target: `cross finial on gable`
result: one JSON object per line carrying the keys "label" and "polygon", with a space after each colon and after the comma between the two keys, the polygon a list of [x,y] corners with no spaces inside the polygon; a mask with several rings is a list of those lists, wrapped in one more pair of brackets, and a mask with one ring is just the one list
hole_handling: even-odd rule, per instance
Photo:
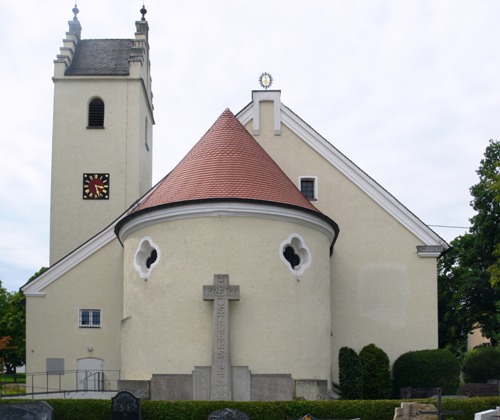
{"label": "cross finial on gable", "polygon": [[77,16],[79,12],[79,11],[76,1],[74,7],[72,11],[74,15],[72,20],[68,21],[69,27],[69,32],[66,34],[75,36],[77,41],[79,41],[81,37],[81,34],[82,28]]}
{"label": "cross finial on gable", "polygon": [[147,12],[147,11],[145,7],[144,2],[143,5],[140,11],[140,12],[142,16],[141,21],[145,21],[146,19],[145,20],[145,16]]}
{"label": "cross finial on gable", "polygon": [[73,14],[74,13],[73,21],[78,21],[78,19],[77,15],[79,12],[79,10],[77,6],[77,3],[75,3],[75,5],[73,9],[72,10]]}

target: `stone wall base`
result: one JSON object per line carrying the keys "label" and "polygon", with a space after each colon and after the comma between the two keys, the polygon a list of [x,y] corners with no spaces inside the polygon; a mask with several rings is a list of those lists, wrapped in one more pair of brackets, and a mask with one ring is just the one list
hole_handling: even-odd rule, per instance
{"label": "stone wall base", "polygon": [[328,399],[328,384],[326,380],[295,380],[295,399],[302,399],[311,401]]}
{"label": "stone wall base", "polygon": [[150,380],[118,380],[118,391],[127,391],[131,393],[138,398],[145,399],[150,399]]}
{"label": "stone wall base", "polygon": [[[294,380],[290,374],[254,374],[245,366],[232,366],[233,401],[283,401],[296,399],[313,400],[319,400],[327,398],[327,380]],[[143,399],[162,400],[210,400],[210,386],[211,366],[196,366],[191,374],[153,374],[151,381],[120,381],[119,385],[121,390],[126,390]]]}

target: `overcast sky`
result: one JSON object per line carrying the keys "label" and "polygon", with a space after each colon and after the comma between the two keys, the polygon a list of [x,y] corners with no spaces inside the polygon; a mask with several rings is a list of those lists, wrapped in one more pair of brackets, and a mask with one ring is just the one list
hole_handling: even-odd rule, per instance
{"label": "overcast sky", "polygon": [[[500,1],[494,0],[190,0],[181,1],[147,0],[156,126],[154,130],[154,183],[171,170],[228,106],[235,114],[250,102],[252,89],[259,89],[258,78],[262,72],[270,72],[274,79],[273,89],[281,89],[283,102],[427,224],[468,227],[471,215],[469,187],[477,182],[476,172],[489,139],[500,139]],[[48,265],[50,177],[53,85],[53,64],[67,30],[74,3],[67,0],[0,0],[2,52],[0,71],[1,92],[0,191],[0,279],[8,290],[17,290],[39,267]],[[78,0],[83,38],[133,38],[142,2],[130,0]],[[448,241],[465,232],[464,228],[433,228]]]}

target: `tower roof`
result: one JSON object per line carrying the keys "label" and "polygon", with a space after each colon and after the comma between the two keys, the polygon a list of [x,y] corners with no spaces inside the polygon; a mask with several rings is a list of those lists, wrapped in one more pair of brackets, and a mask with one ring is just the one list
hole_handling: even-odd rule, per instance
{"label": "tower roof", "polygon": [[219,199],[234,199],[255,200],[295,206],[320,213],[297,188],[281,169],[250,134],[229,109],[226,109],[213,125],[183,159],[139,204],[135,211],[167,204],[196,200]]}
{"label": "tower roof", "polygon": [[133,39],[92,39],[90,40],[80,40],[77,45],[75,53],[70,65],[64,74],[69,75],[129,75],[129,61],[134,43]]}

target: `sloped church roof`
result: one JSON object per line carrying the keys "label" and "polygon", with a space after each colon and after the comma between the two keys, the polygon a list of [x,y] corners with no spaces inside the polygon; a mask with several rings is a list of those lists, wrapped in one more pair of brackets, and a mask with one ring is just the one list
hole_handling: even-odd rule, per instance
{"label": "sloped church roof", "polygon": [[172,171],[139,204],[134,212],[162,205],[196,200],[229,199],[256,200],[299,207],[319,213],[319,211],[298,189],[282,170],[250,134],[229,109],[226,109],[208,131]]}
{"label": "sloped church roof", "polygon": [[129,61],[135,41],[131,39],[90,39],[88,40],[80,40],[76,47],[74,56],[69,67],[64,74],[69,75],[88,75],[92,76],[99,75],[129,75]]}

